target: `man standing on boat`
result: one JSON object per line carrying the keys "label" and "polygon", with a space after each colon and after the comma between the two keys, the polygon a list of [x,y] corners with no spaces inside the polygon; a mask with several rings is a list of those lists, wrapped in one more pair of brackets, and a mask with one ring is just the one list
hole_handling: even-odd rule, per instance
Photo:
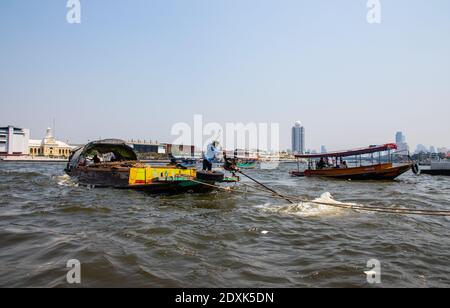
{"label": "man standing on boat", "polygon": [[206,171],[212,171],[212,164],[216,157],[220,152],[218,148],[219,144],[219,142],[217,141],[213,141],[212,143],[208,144],[206,152],[204,155],[203,164],[203,170]]}

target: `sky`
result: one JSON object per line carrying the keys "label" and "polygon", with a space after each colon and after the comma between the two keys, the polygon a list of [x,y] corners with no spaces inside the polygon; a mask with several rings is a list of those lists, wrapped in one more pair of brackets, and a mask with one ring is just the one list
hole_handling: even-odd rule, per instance
{"label": "sky", "polygon": [[42,138],[46,128],[56,122],[56,134],[59,139],[76,143],[107,137],[171,141],[171,126],[178,122],[193,123],[194,114],[202,114],[205,122],[279,123],[281,148],[290,148],[291,128],[296,120],[306,127],[306,148],[320,150],[321,145],[337,150],[394,141],[396,131],[403,131],[412,147],[419,143],[436,146],[450,146],[450,0],[381,0],[381,24],[368,24],[367,19],[367,0],[136,0],[130,1],[108,0],[81,0],[81,24],[69,24],[66,19],[66,0],[1,0],[0,5],[0,126],[9,125],[30,128],[32,138]]}

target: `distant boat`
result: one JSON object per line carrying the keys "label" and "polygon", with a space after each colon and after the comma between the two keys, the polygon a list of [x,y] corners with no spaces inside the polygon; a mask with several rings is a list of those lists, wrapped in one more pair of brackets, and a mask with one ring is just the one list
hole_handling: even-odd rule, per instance
{"label": "distant boat", "polygon": [[450,176],[450,160],[442,160],[444,161],[431,162],[430,167],[429,169],[420,169],[420,174],[424,174],[436,176],[437,175]]}
{"label": "distant boat", "polygon": [[258,161],[254,159],[239,159],[237,163],[236,164],[237,167],[243,169],[255,169],[258,165]]}
{"label": "distant boat", "polygon": [[[305,171],[300,171],[300,167],[295,171],[290,172],[292,176],[303,177],[325,177],[338,179],[355,180],[392,180],[411,169],[414,165],[413,162],[396,166],[393,165],[390,151],[397,149],[397,144],[386,144],[379,146],[369,146],[371,147],[352,150],[319,154],[314,154],[296,155],[297,159],[308,159],[308,167]],[[343,159],[349,157],[353,157],[355,166],[349,166]],[[370,165],[363,165],[363,161],[362,155],[371,154],[371,156],[363,160],[370,163]],[[382,160],[381,152],[387,152],[386,162]],[[378,152],[377,158],[373,155]],[[331,158],[332,164],[328,163]]]}
{"label": "distant boat", "polygon": [[257,155],[253,151],[240,149],[235,149],[232,155],[236,161],[236,166],[241,169],[255,169],[258,165],[258,159]]}

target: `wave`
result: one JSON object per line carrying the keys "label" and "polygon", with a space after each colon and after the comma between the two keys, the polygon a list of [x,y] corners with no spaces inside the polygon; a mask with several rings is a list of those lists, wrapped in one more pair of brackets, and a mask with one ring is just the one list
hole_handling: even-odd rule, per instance
{"label": "wave", "polygon": [[44,174],[32,171],[25,171],[7,170],[0,170],[0,176],[11,176],[28,177],[28,178],[33,177],[41,176]]}
{"label": "wave", "polygon": [[91,207],[77,205],[73,205],[71,206],[63,207],[58,209],[59,212],[66,213],[74,214],[77,213],[88,213],[86,214],[93,213],[110,213],[111,211],[112,210],[106,207],[96,206],[89,206]]}
{"label": "wave", "polygon": [[259,208],[264,212],[268,213],[272,213],[288,215],[292,215],[304,217],[325,216],[333,216],[342,214],[346,210],[328,205],[317,204],[312,202],[317,202],[324,203],[340,205],[356,205],[352,203],[343,203],[335,200],[329,192],[325,192],[320,197],[308,202],[302,202],[297,204],[281,205],[276,205],[268,204],[256,207]]}
{"label": "wave", "polygon": [[56,176],[55,178],[59,186],[70,187],[78,187],[78,183],[77,183],[74,181],[72,179],[69,175],[66,174],[61,176]]}

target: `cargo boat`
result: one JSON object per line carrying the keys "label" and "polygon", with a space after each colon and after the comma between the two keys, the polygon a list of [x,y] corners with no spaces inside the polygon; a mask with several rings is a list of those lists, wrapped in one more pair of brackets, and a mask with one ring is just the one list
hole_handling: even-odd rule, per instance
{"label": "cargo boat", "polygon": [[79,184],[96,187],[108,187],[122,189],[129,189],[140,190],[151,193],[172,193],[195,192],[208,192],[216,189],[218,184],[229,183],[235,183],[239,181],[239,177],[232,175],[227,178],[223,172],[208,172],[198,171],[193,168],[185,168],[178,166],[153,166],[147,165],[138,160],[136,154],[132,148],[127,145],[124,141],[116,139],[108,139],[92,142],[71,152],[65,171],[68,175],[75,179]]}

